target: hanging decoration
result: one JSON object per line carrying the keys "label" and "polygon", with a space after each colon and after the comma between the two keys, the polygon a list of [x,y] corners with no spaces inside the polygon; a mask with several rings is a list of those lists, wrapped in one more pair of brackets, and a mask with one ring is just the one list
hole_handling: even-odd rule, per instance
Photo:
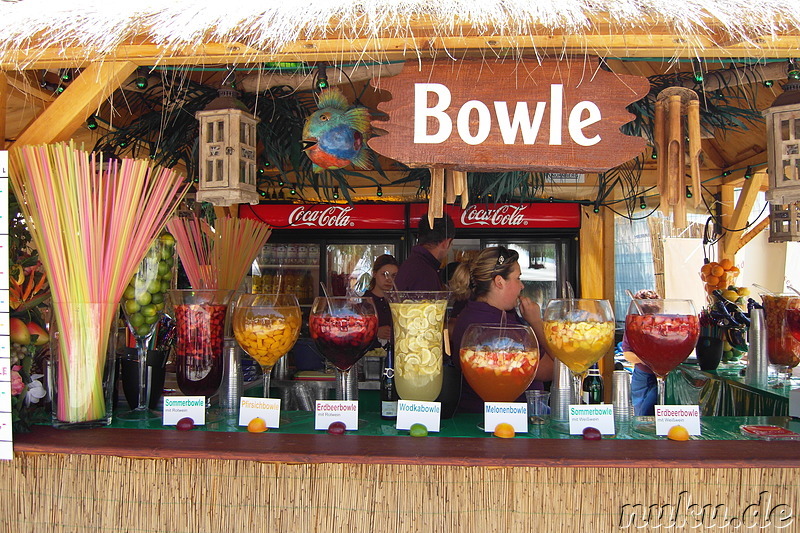
{"label": "hanging decoration", "polygon": [[[695,92],[685,87],[671,87],[661,91],[658,95],[655,110],[654,144],[658,159],[658,189],[661,196],[661,211],[668,215],[671,209],[674,226],[686,227],[686,212],[687,186],[691,185],[691,190],[698,192],[691,197],[693,207],[699,206],[701,201],[700,168],[701,143],[699,98]],[[686,180],[686,169],[687,161],[690,167],[691,181]],[[688,154],[686,143],[688,137]]]}
{"label": "hanging decoration", "polygon": [[314,171],[341,169],[351,164],[359,168],[368,168],[370,156],[365,143],[365,138],[370,131],[370,117],[368,109],[362,106],[351,106],[340,90],[335,88],[323,90],[320,94],[318,105],[319,109],[306,119],[302,141],[305,153],[313,163]]}
{"label": "hanging decoration", "polygon": [[455,203],[457,196],[460,196],[462,209],[465,209],[469,203],[469,197],[467,181],[467,172],[447,170],[443,168],[432,168],[430,171],[430,188],[428,218],[430,227],[433,227],[435,218],[442,218],[444,214],[444,203]]}

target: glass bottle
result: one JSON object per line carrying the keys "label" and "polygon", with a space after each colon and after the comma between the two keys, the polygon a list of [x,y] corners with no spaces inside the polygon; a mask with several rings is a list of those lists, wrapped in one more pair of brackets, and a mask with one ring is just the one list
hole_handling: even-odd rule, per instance
{"label": "glass bottle", "polygon": [[394,360],[393,347],[391,343],[387,343],[385,349],[387,354],[384,359],[383,371],[381,375],[381,418],[389,420],[396,419],[397,415],[398,397],[394,381]]}
{"label": "glass bottle", "polygon": [[603,403],[603,396],[604,390],[603,379],[600,373],[597,363],[595,363],[590,369],[588,374],[583,383],[583,392],[582,396],[584,404],[599,404]]}

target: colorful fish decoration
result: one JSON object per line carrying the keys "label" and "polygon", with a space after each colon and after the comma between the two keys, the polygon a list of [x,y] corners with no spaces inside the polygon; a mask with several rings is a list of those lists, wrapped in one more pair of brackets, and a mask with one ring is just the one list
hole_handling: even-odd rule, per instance
{"label": "colorful fish decoration", "polygon": [[303,149],[312,162],[314,172],[343,168],[351,164],[360,168],[368,168],[370,155],[364,140],[370,130],[370,115],[367,108],[360,106],[351,106],[340,90],[335,88],[322,91],[319,98],[317,111],[307,118],[303,130]]}

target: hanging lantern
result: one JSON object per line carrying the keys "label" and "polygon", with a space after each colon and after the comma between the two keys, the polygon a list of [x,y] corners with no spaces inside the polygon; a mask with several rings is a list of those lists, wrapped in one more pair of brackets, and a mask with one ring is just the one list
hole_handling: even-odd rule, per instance
{"label": "hanging lantern", "polygon": [[800,207],[797,202],[783,205],[770,204],[770,227],[769,242],[776,243],[795,241],[800,241]]}
{"label": "hanging lantern", "polygon": [[769,189],[766,194],[767,200],[772,204],[778,206],[785,206],[800,200],[800,81],[791,80],[783,87],[784,91],[764,113],[766,123],[768,163]]}
{"label": "hanging lantern", "polygon": [[241,203],[257,204],[260,199],[257,188],[256,153],[256,127],[259,121],[238,98],[239,94],[231,85],[223,85],[219,90],[219,96],[208,104],[203,110],[196,113],[196,117],[200,122],[199,151],[199,176],[197,201],[209,202],[215,205],[224,206]]}

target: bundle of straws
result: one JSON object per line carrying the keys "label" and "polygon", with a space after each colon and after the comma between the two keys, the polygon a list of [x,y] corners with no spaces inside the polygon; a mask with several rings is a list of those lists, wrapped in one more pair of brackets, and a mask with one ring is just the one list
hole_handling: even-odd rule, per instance
{"label": "bundle of straws", "polygon": [[160,232],[187,190],[183,177],[170,170],[152,166],[148,161],[128,159],[101,162],[99,155],[74,148],[73,142],[49,145],[23,146],[10,152],[11,183],[18,198],[34,243],[40,254],[52,290],[53,308],[58,324],[60,356],[57,379],[57,419],[64,422],[82,422],[102,419],[107,414],[102,383],[111,326],[118,315],[119,303],[126,286],[152,242]]}
{"label": "bundle of straws", "polygon": [[237,290],[251,265],[271,234],[271,226],[255,220],[226,217],[218,218],[212,228],[206,221],[193,217],[175,217],[166,224],[170,232],[175,237],[179,256],[193,289],[206,289]]}

